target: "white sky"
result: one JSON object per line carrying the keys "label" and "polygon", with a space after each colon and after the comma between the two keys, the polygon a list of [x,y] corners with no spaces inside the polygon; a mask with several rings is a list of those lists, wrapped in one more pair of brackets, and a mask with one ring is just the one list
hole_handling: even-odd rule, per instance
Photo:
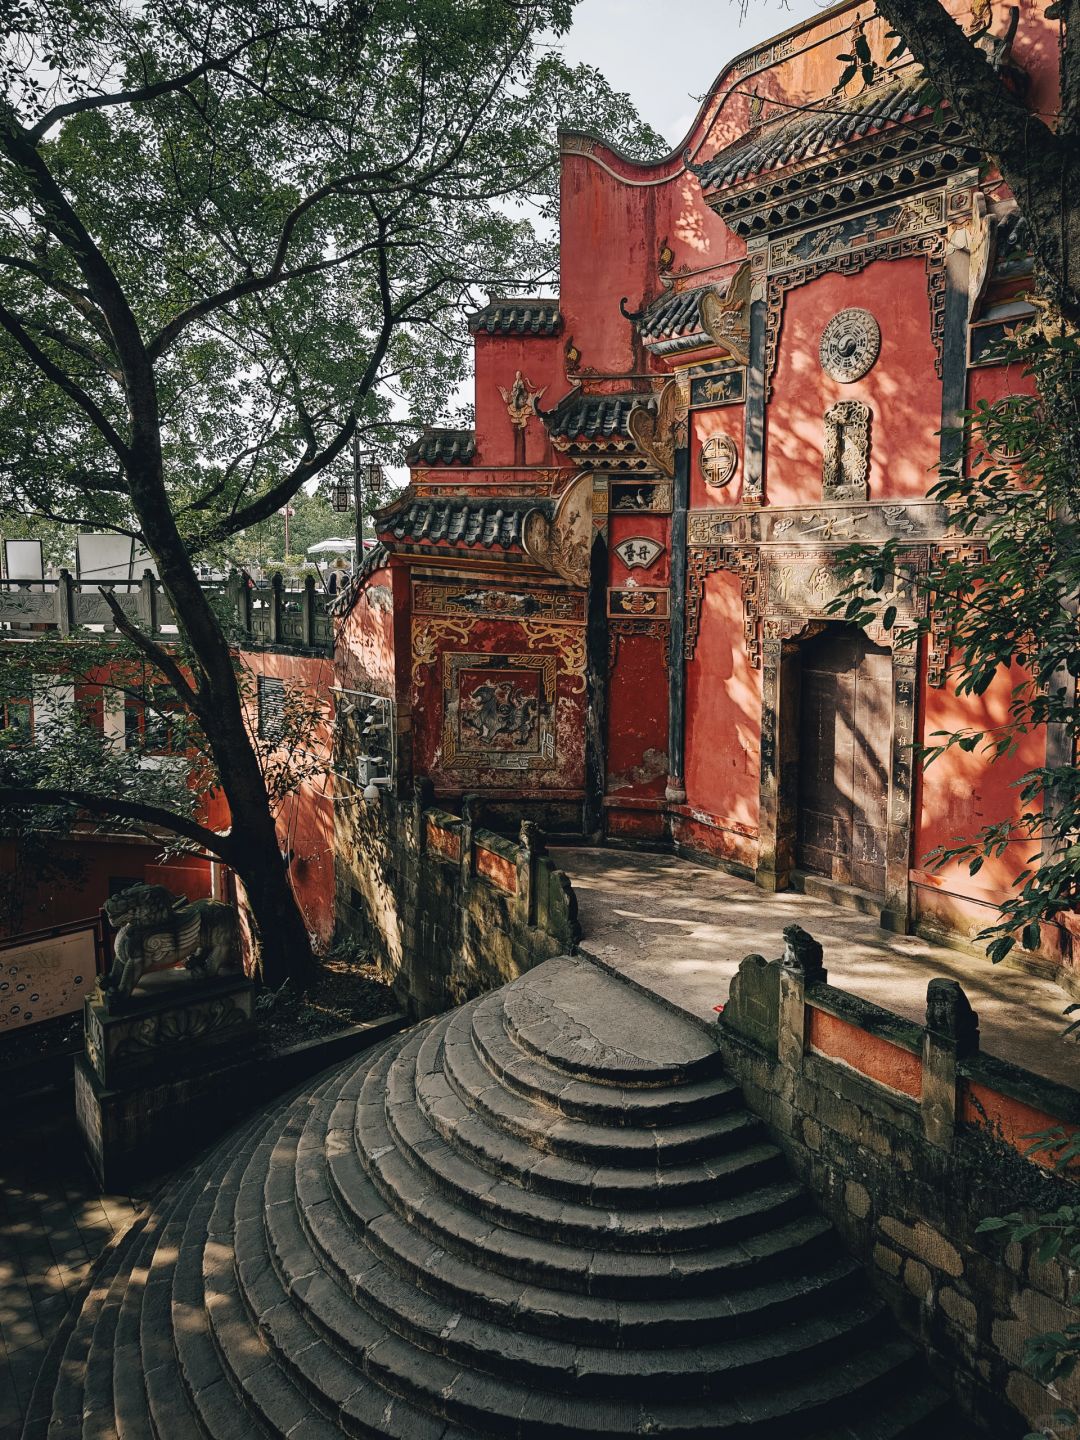
{"label": "white sky", "polygon": [[588,0],[579,0],[573,25],[562,46],[568,61],[589,63],[601,70],[615,89],[629,93],[641,115],[674,146],[684,137],[698,109],[698,98],[706,92],[729,59],[829,7],[825,0],[748,0],[746,17],[740,21],[739,0]]}

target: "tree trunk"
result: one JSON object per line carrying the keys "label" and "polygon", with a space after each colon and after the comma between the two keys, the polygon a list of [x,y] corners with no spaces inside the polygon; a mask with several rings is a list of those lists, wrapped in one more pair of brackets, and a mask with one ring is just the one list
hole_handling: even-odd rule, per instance
{"label": "tree trunk", "polygon": [[261,798],[262,816],[256,812],[258,820],[268,820],[268,825],[234,825],[233,833],[241,858],[233,867],[243,884],[251,916],[257,932],[259,976],[266,985],[276,988],[290,978],[302,979],[312,963],[311,940],[291,888],[263,793]]}

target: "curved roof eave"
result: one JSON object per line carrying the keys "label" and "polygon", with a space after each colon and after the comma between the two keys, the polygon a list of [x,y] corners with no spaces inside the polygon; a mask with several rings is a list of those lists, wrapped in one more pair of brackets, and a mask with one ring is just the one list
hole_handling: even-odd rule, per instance
{"label": "curved roof eave", "polygon": [[[803,34],[836,15],[858,7],[859,0],[840,0],[812,17],[773,35],[732,57],[718,75],[704,96],[685,136],[668,154],[653,160],[640,160],[625,153],[597,132],[570,127],[558,129],[560,151],[564,150],[563,137],[589,140],[600,146],[615,160],[632,172],[651,172],[656,183],[675,178],[686,168],[684,158],[691,147],[691,142],[700,129],[725,81],[736,66],[756,53],[787,38]],[[670,166],[670,174],[658,174]]]}

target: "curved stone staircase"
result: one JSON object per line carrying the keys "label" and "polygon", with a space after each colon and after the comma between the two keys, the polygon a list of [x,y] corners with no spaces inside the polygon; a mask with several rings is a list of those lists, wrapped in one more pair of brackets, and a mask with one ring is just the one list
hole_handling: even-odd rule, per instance
{"label": "curved stone staircase", "polygon": [[289,1436],[293,1440],[348,1436],[422,1440],[467,1436],[718,1436],[877,1440],[958,1434],[914,1347],[900,1334],[723,1071],[707,1034],[582,959],[557,958],[494,994],[403,1034],[252,1120],[174,1182],[105,1256],[88,1297],[56,1338],[27,1418],[26,1440]]}

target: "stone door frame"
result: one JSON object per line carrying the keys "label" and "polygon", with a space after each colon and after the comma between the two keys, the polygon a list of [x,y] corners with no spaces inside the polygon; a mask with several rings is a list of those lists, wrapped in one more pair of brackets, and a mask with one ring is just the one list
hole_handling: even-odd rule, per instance
{"label": "stone door frame", "polygon": [[[761,651],[761,732],[759,774],[759,854],[755,877],[758,886],[770,892],[789,888],[794,861],[798,803],[798,706],[800,646],[839,618],[835,616],[764,621]],[[873,633],[870,638],[889,647],[891,653],[889,774],[885,888],[880,919],[881,927],[907,934],[910,928],[910,862],[913,822],[913,779],[917,681],[917,653],[913,646],[899,646],[891,634]]]}

